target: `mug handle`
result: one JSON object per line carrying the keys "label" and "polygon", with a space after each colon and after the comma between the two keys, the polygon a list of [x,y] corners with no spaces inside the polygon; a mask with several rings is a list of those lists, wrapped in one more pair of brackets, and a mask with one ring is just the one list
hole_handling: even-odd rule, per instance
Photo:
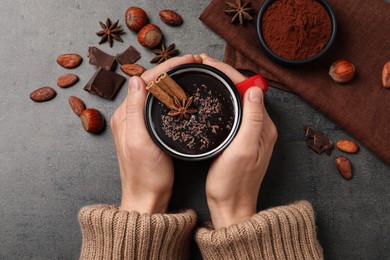
{"label": "mug handle", "polygon": [[255,75],[247,79],[236,84],[236,87],[242,99],[244,95],[247,89],[248,89],[251,87],[256,86],[260,88],[265,92],[268,90],[268,86],[264,78],[260,75]]}

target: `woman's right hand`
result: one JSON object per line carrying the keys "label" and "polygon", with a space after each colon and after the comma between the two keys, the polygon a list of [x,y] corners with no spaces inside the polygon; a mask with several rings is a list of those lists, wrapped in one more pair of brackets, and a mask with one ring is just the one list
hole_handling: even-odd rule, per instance
{"label": "woman's right hand", "polygon": [[[277,131],[265,108],[263,100],[263,91],[257,87],[252,87],[247,90],[243,98],[243,114],[241,126],[235,138],[226,150],[214,160],[210,167],[206,182],[206,194],[212,222],[215,229],[228,226],[232,224],[237,224],[248,219],[256,213],[257,201],[260,187],[268,166],[277,137]],[[245,77],[232,67],[205,54],[201,54],[202,63],[212,66],[220,70],[230,77],[235,84],[245,79]]]}

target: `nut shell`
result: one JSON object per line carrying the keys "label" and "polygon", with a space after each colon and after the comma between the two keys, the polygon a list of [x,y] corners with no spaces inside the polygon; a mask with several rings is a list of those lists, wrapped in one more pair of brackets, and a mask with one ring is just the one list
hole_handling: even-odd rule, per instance
{"label": "nut shell", "polygon": [[178,26],[182,24],[183,23],[183,19],[182,18],[179,14],[172,10],[161,10],[159,13],[160,19],[165,23],[168,25],[173,26]]}
{"label": "nut shell", "polygon": [[159,45],[162,39],[162,34],[161,30],[157,25],[153,24],[146,24],[138,33],[138,40],[141,45],[147,48],[152,49]]}
{"label": "nut shell", "polygon": [[38,89],[37,89],[31,93],[30,94],[30,99],[36,102],[43,102],[48,101],[52,99],[56,96],[56,91],[52,88],[48,86],[45,86]]}
{"label": "nut shell", "polygon": [[355,68],[353,64],[347,60],[343,59],[334,62],[331,66],[329,72],[329,74],[335,82],[340,83],[347,83],[351,81],[354,77],[355,73]]}
{"label": "nut shell", "polygon": [[83,126],[85,130],[86,131],[90,133],[95,133],[95,134],[99,133],[103,130],[105,125],[105,121],[103,116],[100,112],[99,110],[92,108],[88,108],[81,113],[80,118]]}
{"label": "nut shell", "polygon": [[125,16],[125,22],[128,28],[132,31],[137,32],[141,30],[148,22],[148,17],[145,11],[142,9],[138,7],[131,7],[127,9]]}

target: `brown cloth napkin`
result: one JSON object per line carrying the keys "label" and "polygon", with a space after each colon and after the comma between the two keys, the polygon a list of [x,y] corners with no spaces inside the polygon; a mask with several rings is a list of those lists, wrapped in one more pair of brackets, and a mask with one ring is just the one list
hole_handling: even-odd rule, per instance
{"label": "brown cloth napkin", "polygon": [[[212,0],[200,16],[200,20],[226,40],[225,61],[237,69],[249,72],[261,74],[266,77],[269,85],[296,93],[323,113],[363,144],[381,159],[390,164],[390,89],[383,88],[381,82],[381,74],[384,63],[390,60],[390,4],[379,0],[328,0],[336,14],[338,25],[337,37],[332,47],[325,56],[313,63],[298,67],[285,67],[274,62],[267,57],[260,46],[256,30],[256,18],[251,22],[247,23],[243,26],[230,23],[231,17],[224,14],[226,7],[225,1],[219,0]],[[356,66],[357,74],[352,83],[340,85],[334,82],[328,74],[330,64],[334,61],[341,58],[348,59]],[[258,12],[265,0],[251,0],[252,6]]]}

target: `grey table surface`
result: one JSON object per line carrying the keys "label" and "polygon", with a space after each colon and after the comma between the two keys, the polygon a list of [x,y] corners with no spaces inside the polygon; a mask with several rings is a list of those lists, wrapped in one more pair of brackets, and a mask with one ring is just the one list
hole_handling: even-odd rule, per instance
{"label": "grey table surface", "polygon": [[[222,60],[225,41],[200,23],[198,17],[209,1],[205,0],[193,1],[171,0],[162,1],[140,0],[127,1],[81,0],[37,0],[33,1],[13,0],[1,0],[0,21],[2,29],[0,45],[0,82],[1,87],[0,110],[0,259],[78,259],[81,242],[81,235],[76,215],[82,206],[99,203],[118,204],[120,197],[120,182],[114,145],[110,128],[100,135],[92,135],[84,132],[78,119],[70,109],[67,100],[69,96],[75,95],[86,101],[87,107],[96,107],[102,111],[107,121],[126,95],[125,85],[113,101],[103,99],[85,92],[83,88],[96,69],[88,63],[86,55],[89,46],[97,46],[99,39],[94,33],[100,28],[98,22],[107,18],[118,19],[123,24],[125,10],[131,6],[140,6],[146,10],[152,22],[161,26],[168,43],[175,42],[182,54],[206,52]],[[279,136],[267,175],[262,186],[259,202],[259,210],[303,199],[309,200],[315,208],[319,239],[327,259],[390,259],[390,167],[378,159],[363,146],[358,154],[349,156],[354,167],[354,178],[347,182],[339,176],[334,166],[334,158],[342,153],[334,151],[331,157],[316,154],[306,147],[302,128],[306,124],[323,131],[333,140],[351,138],[341,129],[295,95],[271,88],[266,97],[267,108],[279,131]],[[174,193],[171,205],[172,209],[193,208],[198,212],[200,221],[208,220],[209,214],[205,201],[204,186],[208,163],[187,163],[176,161]],[[78,52],[85,59],[80,67],[72,71],[80,76],[80,83],[66,90],[56,87],[56,77],[69,72],[56,64],[56,57],[61,53]],[[139,45],[135,34],[126,29],[123,43],[115,42],[112,49],[106,44],[99,47],[112,55],[124,51],[131,43],[142,53],[142,59],[138,62],[147,68],[153,67],[149,62],[154,55]],[[34,103],[29,98],[29,93],[42,85],[49,85],[55,88],[58,94],[54,100],[44,103]],[[183,15],[185,22],[181,27],[174,28],[164,25],[157,16],[160,9],[174,9]],[[200,259],[199,253],[194,245],[192,251],[192,259]]]}

